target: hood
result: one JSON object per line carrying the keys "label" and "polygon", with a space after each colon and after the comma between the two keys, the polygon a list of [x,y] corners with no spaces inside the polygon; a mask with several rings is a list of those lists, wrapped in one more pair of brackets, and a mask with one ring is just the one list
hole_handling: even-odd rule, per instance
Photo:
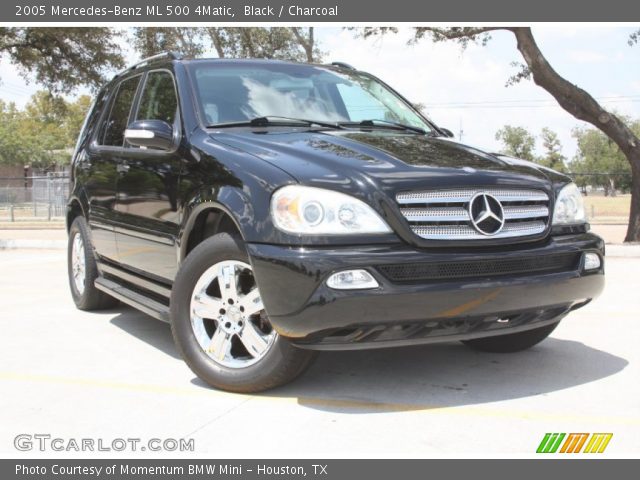
{"label": "hood", "polygon": [[310,131],[271,128],[250,130],[246,129],[223,130],[210,134],[214,140],[249,153],[287,172],[302,184],[356,191],[362,190],[362,183],[373,184],[390,193],[402,190],[474,186],[525,186],[551,190],[550,180],[547,174],[535,166],[510,162],[466,145],[448,139],[380,129],[366,131],[362,130]]}

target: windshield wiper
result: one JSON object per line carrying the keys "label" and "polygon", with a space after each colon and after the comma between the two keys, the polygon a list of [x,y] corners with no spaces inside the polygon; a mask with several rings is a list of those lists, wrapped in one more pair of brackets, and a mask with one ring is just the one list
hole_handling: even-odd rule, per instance
{"label": "windshield wiper", "polygon": [[274,116],[270,115],[268,116],[256,117],[246,121],[241,121],[215,124],[211,125],[207,125],[207,128],[222,128],[244,126],[260,127],[269,126],[276,126],[301,124],[309,126],[317,125],[318,126],[334,129],[344,129],[345,127],[337,123],[326,122],[322,121],[304,119],[280,116]]}
{"label": "windshield wiper", "polygon": [[427,135],[425,134],[431,133],[423,129],[422,128],[394,121],[379,119],[372,119],[370,120],[363,120],[359,122],[340,122],[340,125],[345,126],[354,126],[375,127],[377,123],[381,123],[383,127],[386,125],[395,128],[399,129],[412,131],[417,133]]}

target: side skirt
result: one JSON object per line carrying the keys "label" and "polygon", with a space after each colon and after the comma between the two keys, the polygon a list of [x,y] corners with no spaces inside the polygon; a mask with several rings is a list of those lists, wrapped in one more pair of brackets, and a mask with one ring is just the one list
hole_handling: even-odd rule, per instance
{"label": "side skirt", "polygon": [[98,277],[95,282],[96,288],[141,311],[151,316],[164,322],[170,323],[170,312],[169,307],[129,288],[112,280],[107,279],[103,277]]}

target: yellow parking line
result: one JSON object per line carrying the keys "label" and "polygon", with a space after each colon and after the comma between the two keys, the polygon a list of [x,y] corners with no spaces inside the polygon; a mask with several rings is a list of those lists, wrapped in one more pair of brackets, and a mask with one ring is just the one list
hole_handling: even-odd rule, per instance
{"label": "yellow parking line", "polygon": [[232,394],[217,390],[191,387],[178,387],[154,384],[135,384],[84,378],[77,378],[9,372],[0,372],[0,380],[36,383],[46,383],[62,385],[71,385],[149,393],[195,396],[203,396],[231,399],[250,399],[254,401],[260,401],[295,404],[320,408],[336,408],[350,410],[368,411],[372,413],[389,412],[416,412],[420,413],[468,416],[558,422],[599,423],[609,425],[640,425],[640,417],[632,417],[578,415],[566,413],[550,413],[475,406],[454,406],[385,402],[300,396],[278,397],[275,393],[259,395]]}

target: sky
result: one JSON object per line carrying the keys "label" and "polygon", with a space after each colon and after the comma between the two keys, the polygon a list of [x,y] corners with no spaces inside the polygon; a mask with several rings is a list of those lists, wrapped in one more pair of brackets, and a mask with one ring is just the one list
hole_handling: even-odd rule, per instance
{"label": "sky", "polygon": [[[557,132],[563,145],[563,153],[570,160],[576,153],[576,144],[571,134],[573,128],[588,125],[574,118],[559,107],[550,95],[530,81],[524,81],[514,86],[506,87],[506,82],[517,70],[511,63],[522,61],[511,32],[494,32],[488,46],[470,45],[464,50],[455,43],[434,43],[426,39],[414,46],[406,46],[412,29],[399,26],[399,34],[366,40],[355,37],[354,32],[335,27],[316,27],[316,33],[325,61],[342,61],[376,75],[412,101],[425,105],[428,116],[439,125],[451,129],[458,139],[462,130],[462,142],[491,151],[499,151],[500,145],[494,134],[504,125],[522,126],[539,137],[542,127],[548,127]],[[640,118],[640,45],[630,47],[627,42],[633,27],[565,25],[532,27],[540,48],[552,66],[568,80],[582,87],[598,99],[605,107],[634,118]],[[27,83],[4,57],[0,62],[0,99],[11,101],[22,107],[39,87],[32,82]],[[128,60],[134,62],[136,56],[123,41]],[[537,148],[541,153],[541,143],[538,137]]]}

